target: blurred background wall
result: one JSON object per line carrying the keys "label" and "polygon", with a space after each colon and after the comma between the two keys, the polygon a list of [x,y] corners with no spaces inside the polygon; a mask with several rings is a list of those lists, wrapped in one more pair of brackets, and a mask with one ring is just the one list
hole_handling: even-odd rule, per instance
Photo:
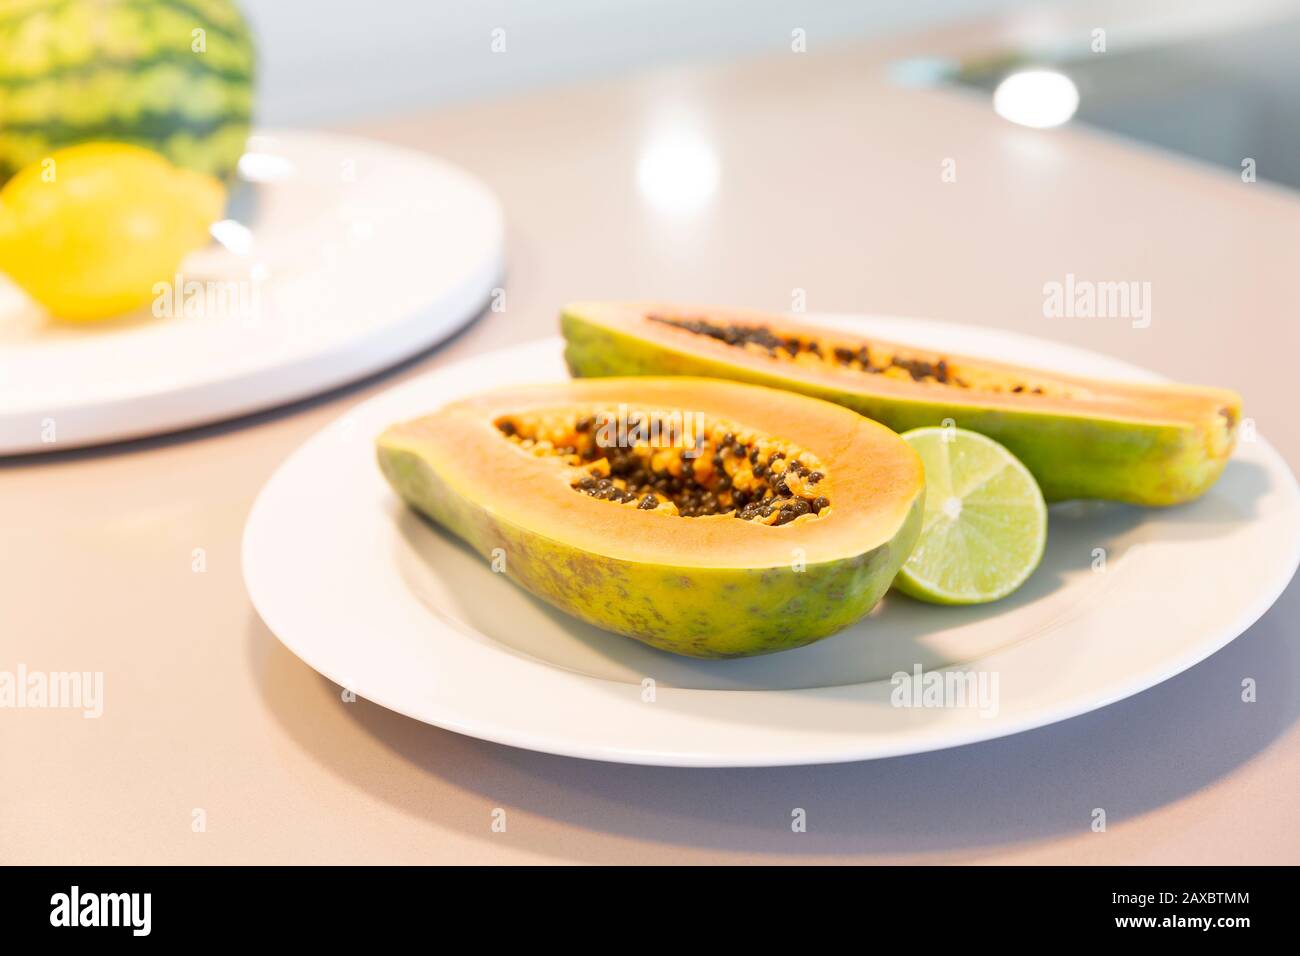
{"label": "blurred background wall", "polygon": [[[619,0],[240,0],[261,41],[260,123],[304,124],[400,112],[440,103],[491,96],[542,85],[559,84],[692,59],[763,53],[789,49],[794,28],[805,30],[809,49],[1027,5],[1021,0]],[[356,42],[364,26],[365,44]]]}

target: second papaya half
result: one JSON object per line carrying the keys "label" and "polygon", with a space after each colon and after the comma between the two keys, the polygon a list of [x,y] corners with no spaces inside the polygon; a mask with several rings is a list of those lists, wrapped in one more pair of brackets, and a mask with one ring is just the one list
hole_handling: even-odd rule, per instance
{"label": "second papaya half", "polygon": [[583,302],[568,305],[561,314],[568,366],[576,376],[683,375],[717,377],[784,388],[838,403],[900,431],[948,423],[987,435],[1006,446],[1031,470],[1047,499],[1098,498],[1147,505],[1172,505],[1196,498],[1215,482],[1232,452],[1241,411],[1241,397],[1229,390],[1205,387],[1121,383],[1060,374],[871,339],[800,323],[787,317],[747,311],[647,303]]}

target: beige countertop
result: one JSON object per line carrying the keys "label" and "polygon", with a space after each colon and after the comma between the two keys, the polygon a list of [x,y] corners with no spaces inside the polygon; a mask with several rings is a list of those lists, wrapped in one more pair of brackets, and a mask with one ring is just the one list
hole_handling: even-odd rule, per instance
{"label": "beige countertop", "polygon": [[[897,54],[952,49],[965,35],[959,31],[898,44],[779,56],[737,64],[693,67],[402,118],[361,131],[440,154],[483,177],[501,196],[510,222],[506,311],[484,317],[450,343],[370,382],[291,408],[171,437],[0,463],[0,668],[104,671],[104,715],[91,721],[72,711],[0,710],[0,863],[941,861],[1092,863],[1300,863],[1300,646],[1296,639],[1299,585],[1244,636],[1192,670],[1132,699],[1046,729],[956,750],[842,766],[714,771],[615,766],[518,751],[422,725],[363,701],[351,703],[275,641],[250,606],[239,574],[241,528],[257,490],[289,451],[345,409],[395,383],[502,345],[555,334],[557,308],[565,299],[655,297],[788,309],[800,289],[810,311],[882,311],[1011,329],[1104,351],[1177,378],[1236,387],[1260,430],[1295,466],[1300,460],[1300,427],[1295,414],[1297,196],[1076,127],[1043,134],[1004,123],[977,96],[890,88],[881,67]],[[693,211],[662,210],[638,186],[638,158],[662,137],[706,144],[720,168],[716,193]],[[1148,329],[1123,320],[1043,318],[1043,286],[1066,276],[1151,282],[1153,313]],[[793,806],[808,810],[808,833],[790,833]],[[1108,832],[1091,832],[1091,808],[1107,808]],[[1242,678],[1258,680],[1258,702],[1240,701]],[[491,830],[495,807],[508,810],[507,833]],[[206,573],[190,569],[195,547],[206,549]],[[944,160],[956,160],[956,182],[941,181]]]}

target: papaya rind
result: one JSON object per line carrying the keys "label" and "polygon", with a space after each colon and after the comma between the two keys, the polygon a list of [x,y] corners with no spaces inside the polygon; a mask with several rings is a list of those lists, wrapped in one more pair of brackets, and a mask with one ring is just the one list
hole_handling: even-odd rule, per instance
{"label": "papaya rind", "polygon": [[595,626],[636,639],[662,650],[697,658],[731,658],[767,654],[806,645],[839,631],[861,619],[880,601],[915,544],[922,524],[923,492],[919,492],[898,532],[890,541],[845,559],[796,567],[737,568],[677,567],[628,561],[586,551],[515,525],[488,511],[451,486],[415,448],[405,446],[399,436],[381,435],[377,450],[380,467],[392,487],[407,504],[456,535],[487,559],[502,548],[507,576],[537,597]]}
{"label": "papaya rind", "polygon": [[[1116,420],[1049,410],[978,407],[921,398],[902,398],[842,390],[798,377],[727,362],[628,334],[566,311],[561,316],[567,365],[574,376],[683,375],[721,378],[786,389],[846,406],[899,432],[947,423],[986,435],[1007,447],[1032,472],[1048,502],[1090,497],[1148,506],[1169,506],[1199,497],[1217,480],[1231,454],[1234,440],[1223,436],[1223,424],[1209,420],[1198,422]],[[1233,422],[1240,420],[1240,405],[1230,407]]]}

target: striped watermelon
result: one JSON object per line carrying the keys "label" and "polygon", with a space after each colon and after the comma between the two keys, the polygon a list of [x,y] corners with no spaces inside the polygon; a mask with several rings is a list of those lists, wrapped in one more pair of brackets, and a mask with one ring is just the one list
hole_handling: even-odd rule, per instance
{"label": "striped watermelon", "polygon": [[177,164],[223,178],[232,174],[247,138],[253,102],[254,47],[246,23],[232,0],[0,0],[0,183],[57,148],[87,141],[129,142],[159,151]]}

